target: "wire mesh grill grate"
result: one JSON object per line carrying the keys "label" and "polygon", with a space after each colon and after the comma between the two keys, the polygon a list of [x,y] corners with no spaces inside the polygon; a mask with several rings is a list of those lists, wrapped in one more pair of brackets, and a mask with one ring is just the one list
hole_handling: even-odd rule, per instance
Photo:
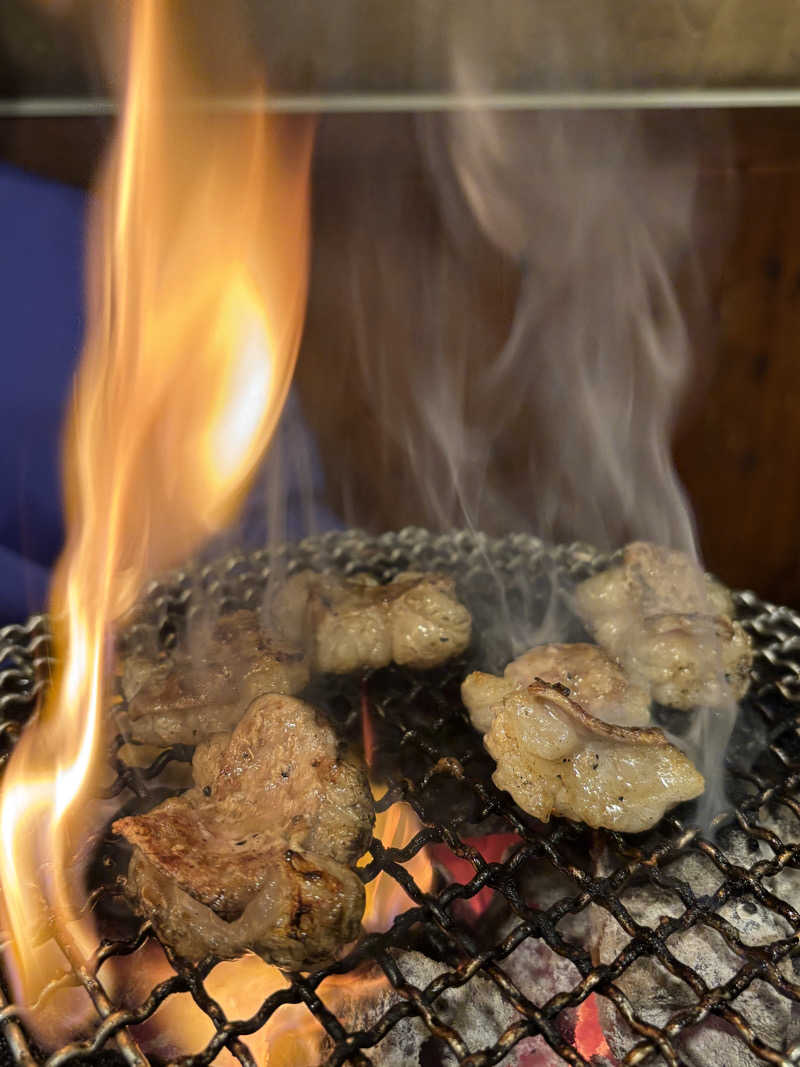
{"label": "wire mesh grill grate", "polygon": [[[362,678],[316,679],[307,698],[325,708],[344,734],[359,740],[366,706],[374,738],[373,777],[386,784],[379,810],[401,800],[413,808],[423,827],[402,850],[373,841],[362,875],[367,884],[384,872],[412,901],[386,933],[365,935],[345,958],[309,975],[292,975],[248,1016],[228,1018],[209,990],[217,964],[186,965],[164,949],[174,972],[140,996],[123,988],[114,998],[106,987],[111,961],[137,957],[154,934],[129,913],[120,889],[128,854],[109,834],[98,842],[88,899],[103,939],[92,960],[80,960],[73,946],[61,945],[69,964],[43,995],[56,999],[67,986],[83,986],[94,1004],[94,1019],[71,1044],[49,1053],[37,1048],[4,985],[0,1019],[6,1054],[18,1063],[142,1062],[169,1059],[170,1050],[153,1051],[143,1034],[156,1013],[180,994],[188,994],[209,1022],[209,1035],[183,1063],[208,1064],[225,1050],[243,1064],[257,1063],[248,1041],[292,1004],[317,1024],[313,1056],[330,1063],[579,1064],[800,1063],[800,988],[793,962],[800,954],[800,618],[788,610],[764,604],[750,593],[736,594],[737,613],[756,642],[754,680],[728,751],[730,807],[703,833],[692,825],[692,807],[678,808],[647,835],[625,836],[556,820],[543,828],[491,784],[492,764],[459,704],[459,683],[469,669],[501,665],[509,655],[508,635],[558,619],[564,640],[581,636],[568,608],[570,587],[609,562],[586,545],[550,547],[522,534],[495,541],[472,533],[439,536],[410,530],[375,538],[353,531],[215,562],[152,585],[122,644],[167,652],[180,641],[194,612],[260,605],[271,573],[303,567],[369,572],[385,581],[406,568],[453,572],[474,617],[479,640],[467,656],[427,674],[391,667]],[[46,619],[0,632],[0,745],[6,758],[52,669]],[[130,765],[118,736],[110,744],[111,775],[104,799],[111,812],[145,810],[173,787],[192,754],[184,745],[164,751],[147,767]],[[424,848],[449,872],[424,893],[406,864]],[[580,1039],[582,1015],[591,996],[605,1037],[591,1046]],[[370,983],[381,993],[360,1003],[354,991]],[[501,841],[507,851],[493,855],[486,841]]]}

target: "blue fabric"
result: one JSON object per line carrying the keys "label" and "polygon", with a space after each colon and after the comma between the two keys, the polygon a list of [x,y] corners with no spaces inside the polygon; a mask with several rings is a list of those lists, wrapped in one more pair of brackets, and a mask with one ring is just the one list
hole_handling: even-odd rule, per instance
{"label": "blue fabric", "polygon": [[[44,607],[49,573],[63,540],[59,447],[64,408],[79,353],[83,329],[83,270],[86,197],[79,191],[42,180],[0,164],[0,322],[3,350],[3,388],[0,398],[0,625],[21,620]],[[291,401],[281,427],[280,438],[301,444],[311,465],[313,526],[322,530],[337,523],[320,502],[323,488],[318,458],[295,399]],[[287,471],[285,532],[292,538],[309,533],[308,508],[301,506],[302,494],[296,472]],[[263,487],[256,490],[246,510],[243,534],[252,545],[267,539]]]}
{"label": "blue fabric", "polygon": [[3,346],[3,388],[0,398],[0,623],[19,620],[43,605],[48,573],[62,542],[59,448],[63,407],[78,355],[83,327],[82,271],[85,198],[81,193],[0,166],[0,334]]}

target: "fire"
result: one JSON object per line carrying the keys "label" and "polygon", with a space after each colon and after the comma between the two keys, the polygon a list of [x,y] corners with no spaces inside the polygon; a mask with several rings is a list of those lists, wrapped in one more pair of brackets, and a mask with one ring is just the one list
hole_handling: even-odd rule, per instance
{"label": "fire", "polygon": [[[368,932],[383,932],[389,928],[397,915],[416,905],[402,887],[391,875],[382,871],[375,879],[366,885],[366,904],[363,925]],[[395,802],[388,810],[377,814],[374,835],[387,848],[403,849],[423,827],[410,805],[403,802]],[[423,846],[409,860],[402,864],[422,892],[427,893],[434,887],[434,870],[427,847]],[[373,786],[373,794],[377,797],[378,787]]]}
{"label": "fire", "polygon": [[264,112],[212,116],[186,101],[202,99],[202,87],[181,54],[174,6],[152,0],[131,4],[127,85],[118,135],[101,180],[90,231],[89,322],[65,437],[66,545],[52,586],[50,606],[60,669],[46,702],[23,735],[5,772],[0,803],[0,873],[5,927],[11,938],[20,995],[30,1003],[50,974],[38,963],[34,942],[53,931],[85,958],[97,943],[89,923],[77,920],[75,905],[81,894],[83,848],[93,820],[88,796],[100,747],[113,625],[132,606],[149,574],[168,568],[197,549],[235,516],[258,462],[268,445],[290,382],[302,326],[307,286],[309,124],[301,119],[290,127],[268,123]]}
{"label": "fire", "polygon": [[[258,1046],[258,1053],[252,1040],[248,1043],[257,1060],[269,1067],[312,1067],[319,1062],[319,1049],[325,1034],[320,1023],[302,1005],[285,1005],[280,1008],[264,1029],[255,1036]],[[382,872],[366,886],[366,901],[362,927],[371,934],[390,929],[395,917],[415,904],[398,883],[388,873]],[[364,973],[360,970],[342,975],[331,975],[320,984],[317,991],[326,1006],[336,1014],[347,1010],[346,1006],[356,1000],[368,1003],[388,988],[388,981],[381,972]],[[373,834],[387,848],[403,849],[421,829],[422,825],[411,807],[403,802],[395,802],[384,812],[378,812]],[[423,847],[402,865],[414,879],[420,890],[427,893],[433,888],[435,875],[427,847]],[[239,985],[239,975],[232,970],[230,992]],[[221,1004],[226,1002],[226,996],[218,988],[217,997]],[[380,787],[373,784],[372,789],[377,801]],[[368,861],[365,857],[359,865],[364,867]],[[270,995],[268,987],[262,996]],[[368,761],[372,751],[367,749]]]}
{"label": "fire", "polygon": [[[374,880],[366,885],[366,903],[363,927],[370,932],[382,932],[388,929],[397,915],[415,905],[399,883],[383,870]],[[386,810],[377,812],[373,836],[387,848],[403,849],[423,827],[410,804],[397,801]],[[378,802],[383,787],[372,779],[376,753],[376,735],[365,687],[361,696],[361,726],[365,760],[370,772],[373,796]],[[419,889],[426,893],[432,889],[435,878],[431,849],[424,845],[403,866],[413,878]]]}
{"label": "fire", "polygon": [[[319,1047],[325,1035],[320,1023],[303,1006],[285,1005],[257,1036],[260,1050],[265,1049],[265,1059],[258,1059],[269,1067],[311,1067],[319,1062]],[[389,874],[382,872],[366,886],[366,904],[362,926],[368,932],[382,932],[390,928],[396,916],[415,904]],[[335,1014],[347,1010],[345,1006],[355,1000],[368,1003],[388,988],[388,981],[381,972],[365,974],[358,971],[341,975],[331,975],[318,986],[319,997]],[[387,848],[403,849],[423,827],[412,808],[404,802],[396,802],[387,811],[378,813],[373,835]],[[423,892],[429,892],[433,887],[435,875],[427,847],[423,847],[403,865]],[[380,787],[373,785],[373,793],[377,796]],[[257,1054],[250,1041],[251,1051]]]}

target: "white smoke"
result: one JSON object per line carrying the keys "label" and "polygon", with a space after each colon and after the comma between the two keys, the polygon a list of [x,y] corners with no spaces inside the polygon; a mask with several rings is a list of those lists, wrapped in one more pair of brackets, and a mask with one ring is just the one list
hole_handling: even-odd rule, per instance
{"label": "white smoke", "polygon": [[[694,532],[690,509],[671,459],[671,434],[693,366],[683,313],[676,296],[674,278],[691,247],[696,169],[687,158],[672,159],[649,154],[639,113],[483,112],[467,111],[422,121],[423,136],[449,219],[457,226],[460,208],[466,205],[494,245],[518,262],[523,276],[512,328],[503,350],[486,361],[480,388],[498,413],[498,429],[524,415],[531,429],[529,455],[530,501],[525,523],[545,538],[582,539],[606,548],[637,536],[694,552]],[[481,441],[467,439],[450,452],[456,485],[481,452]],[[457,420],[452,412],[441,418],[446,391],[424,396],[435,435]],[[465,499],[465,511],[477,508],[478,501]],[[482,449],[491,448],[491,432]]]}

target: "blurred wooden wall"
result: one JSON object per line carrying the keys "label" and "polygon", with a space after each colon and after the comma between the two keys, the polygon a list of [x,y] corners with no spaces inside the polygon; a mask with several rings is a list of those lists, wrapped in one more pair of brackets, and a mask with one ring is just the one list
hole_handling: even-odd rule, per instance
{"label": "blurred wooden wall", "polygon": [[[788,110],[761,110],[653,116],[654,131],[666,142],[709,129],[698,194],[698,212],[725,221],[722,228],[709,227],[702,258],[712,320],[694,320],[696,276],[684,280],[683,296],[705,370],[689,397],[676,441],[676,463],[693,503],[706,564],[734,587],[750,587],[771,600],[800,606],[800,495],[795,484],[800,475],[800,380],[797,349],[800,344],[800,115]],[[508,333],[519,281],[514,265],[502,259],[475,230],[454,238],[443,219],[415,145],[412,119],[401,115],[328,118],[322,123],[315,165],[314,210],[315,248],[308,322],[296,378],[305,412],[318,437],[334,506],[346,517],[378,530],[428,520],[431,506],[404,462],[404,443],[387,438],[365,391],[358,347],[358,301],[386,301],[386,279],[380,272],[391,271],[390,234],[395,227],[432,254],[446,242],[455,242],[447,267],[473,310],[467,330],[454,307],[441,309],[448,330],[468,362],[485,360],[498,351]],[[109,128],[106,120],[0,120],[0,151],[5,159],[44,175],[81,185],[87,185]],[[386,344],[397,344],[423,375],[430,355],[416,340],[415,302],[425,297],[409,282],[379,309],[386,319]],[[532,429],[519,418],[494,442],[494,463],[520,508],[530,490],[527,441]],[[341,281],[351,228],[368,228],[361,245],[374,260],[359,293],[343,293]],[[387,182],[404,191],[381,206],[381,190]],[[717,138],[721,123],[728,138]],[[398,406],[409,401],[397,392]]]}
{"label": "blurred wooden wall", "polygon": [[[752,111],[731,114],[732,158],[738,203],[728,247],[718,277],[713,279],[717,329],[710,361],[711,376],[689,414],[676,445],[677,464],[695,508],[702,547],[709,566],[734,587],[752,588],[774,602],[800,605],[800,114],[793,111]],[[710,200],[726,176],[710,166],[702,181],[702,194]]]}
{"label": "blurred wooden wall", "polygon": [[[647,117],[648,132],[667,154],[690,138],[702,142],[697,201],[700,270],[678,280],[699,364],[676,436],[675,460],[694,509],[706,565],[735,587],[756,589],[763,597],[800,606],[800,495],[794,486],[800,476],[800,116],[791,111],[743,110],[726,113],[655,113]],[[385,300],[386,343],[417,363],[422,383],[431,352],[413,350],[419,293],[412,290],[387,303],[377,261],[381,242],[390,273],[393,249],[385,243],[392,228],[431,250],[452,241],[417,153],[409,118],[380,116],[345,120],[322,130],[315,189],[315,258],[307,331],[297,378],[307,411],[320,438],[335,505],[349,519],[380,529],[430,521],[431,502],[419,489],[405,459],[403,442],[388,439],[377,425],[358,361],[358,301]],[[462,236],[447,261],[454,285],[464,292],[480,328],[466,335],[455,330],[459,359],[468,367],[497,354],[508,334],[518,286],[517,271],[474,231]],[[495,474],[518,514],[524,514],[526,495],[535,492],[535,473],[528,464],[534,429],[522,417],[493,441]],[[342,252],[352,246],[346,232],[373,224],[376,270],[342,308]],[[389,225],[374,204],[375,190],[401,187],[405,195],[385,197]],[[409,407],[399,374],[393,404]],[[360,251],[371,248],[366,236]]]}

